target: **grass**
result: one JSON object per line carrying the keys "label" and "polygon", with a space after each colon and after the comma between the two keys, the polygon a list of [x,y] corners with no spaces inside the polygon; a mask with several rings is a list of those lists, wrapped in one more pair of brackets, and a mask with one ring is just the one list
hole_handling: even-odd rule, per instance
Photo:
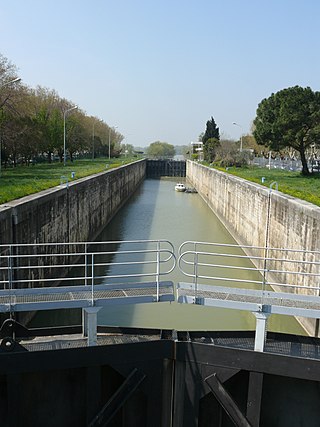
{"label": "grass", "polygon": [[[87,159],[77,160],[72,163],[68,161],[65,167],[60,163],[54,163],[50,164],[46,163],[28,166],[20,165],[15,168],[1,168],[0,185],[0,205],[7,202],[57,186],[68,179],[69,182],[113,168],[120,166],[125,163],[130,163],[133,159],[126,158],[114,159],[99,158],[97,159]],[[75,178],[71,177],[71,172],[75,172]]]}
{"label": "grass", "polygon": [[[80,178],[104,171],[108,168],[112,168],[117,167],[125,163],[130,163],[133,159],[126,158],[114,159],[99,158],[94,160],[90,159],[77,160],[72,163],[68,161],[65,167],[60,163],[45,163],[32,166],[19,166],[15,168],[1,168],[0,185],[0,204],[48,189],[61,184],[61,177],[63,176],[67,178],[69,182],[76,180]],[[284,193],[320,206],[320,174],[314,174],[304,178],[299,172],[294,172],[277,169],[268,170],[267,168],[249,167],[238,168],[230,167],[227,171],[223,168],[217,168],[217,169],[259,184],[269,187],[272,182],[276,181],[278,184],[278,190]],[[71,172],[75,172],[75,178],[71,178]],[[262,177],[265,177],[265,182],[262,184]],[[67,181],[63,178],[63,182]]]}
{"label": "grass", "polygon": [[[300,174],[300,172],[295,172],[277,169],[272,169],[253,167],[241,167],[243,168],[230,167],[227,171],[223,168],[217,168],[217,169],[259,184],[268,187],[275,181],[278,183],[278,190],[284,193],[311,203],[320,206],[320,174],[311,174],[305,177]],[[266,178],[262,184],[262,177]]]}

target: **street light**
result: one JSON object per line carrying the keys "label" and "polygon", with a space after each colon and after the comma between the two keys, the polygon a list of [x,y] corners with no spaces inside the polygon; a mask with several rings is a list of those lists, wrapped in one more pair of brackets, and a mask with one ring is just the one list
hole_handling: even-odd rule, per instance
{"label": "street light", "polygon": [[95,133],[94,135],[95,122],[93,123],[92,134],[92,160],[94,160],[94,143]]}
{"label": "street light", "polygon": [[[11,84],[16,83],[22,80],[18,77],[14,79],[2,84],[0,87],[0,89]],[[1,128],[0,130],[0,177],[1,175],[2,156],[2,152],[1,154],[2,148],[2,139]]]}
{"label": "street light", "polygon": [[21,78],[18,77],[14,79],[4,83],[0,86],[0,88],[4,87],[11,84],[16,83],[22,80],[21,79]]}
{"label": "street light", "polygon": [[111,129],[115,130],[116,128],[117,130],[118,126],[114,126],[113,128],[109,127],[109,135],[108,150],[108,156],[110,161],[111,155],[111,140],[110,142],[111,136]]}
{"label": "street light", "polygon": [[[241,133],[240,142],[240,152],[242,152],[243,148],[243,142],[242,138],[243,136]],[[242,126],[235,122],[232,123],[232,124],[241,128],[242,130]]]}
{"label": "street light", "polygon": [[71,111],[78,108],[78,106],[76,105],[64,111],[64,116],[63,114],[64,122],[64,166],[66,166],[66,114]]}

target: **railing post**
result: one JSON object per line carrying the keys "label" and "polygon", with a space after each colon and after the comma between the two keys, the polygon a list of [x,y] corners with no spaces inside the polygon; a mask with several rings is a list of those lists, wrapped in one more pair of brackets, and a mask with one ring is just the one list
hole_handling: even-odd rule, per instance
{"label": "railing post", "polygon": [[97,344],[97,315],[100,310],[103,307],[87,307],[83,309],[83,325],[84,329],[83,331],[83,335],[87,337],[87,340],[88,346],[96,346]]}
{"label": "railing post", "polygon": [[91,262],[92,266],[91,271],[92,269],[91,282],[91,296],[92,300],[91,302],[93,307],[94,305],[94,255],[92,252],[91,257]]}
{"label": "railing post", "polygon": [[262,295],[261,300],[261,304],[265,303],[264,302],[264,292],[266,287],[268,270],[267,269],[267,262],[269,255],[269,245],[270,227],[271,205],[271,201],[272,189],[275,184],[276,190],[278,190],[278,183],[275,181],[270,184],[268,196],[267,212],[266,225],[265,246],[264,260],[263,271]]}
{"label": "railing post", "polygon": [[156,297],[158,303],[159,301],[159,284],[160,266],[160,241],[157,241],[157,265],[156,280],[157,292]]}
{"label": "railing post", "polygon": [[[8,276],[8,281],[7,279],[8,285],[8,289],[10,289],[11,277],[11,273],[12,275],[11,270],[11,246],[9,246],[9,252],[7,258]],[[4,288],[6,288],[6,285],[4,285]]]}
{"label": "railing post", "polygon": [[85,286],[87,286],[88,282],[87,284],[88,272],[88,261],[87,256],[88,258],[87,249],[87,243],[85,243]]}
{"label": "railing post", "polygon": [[83,337],[87,337],[88,336],[87,329],[88,331],[87,320],[87,315],[84,308],[82,308],[82,333]]}
{"label": "railing post", "polygon": [[269,313],[259,312],[254,312],[253,314],[255,315],[256,319],[256,324],[255,339],[254,350],[256,351],[263,352],[266,341],[267,327],[267,322],[270,315]]}
{"label": "railing post", "polygon": [[195,298],[197,298],[198,279],[198,254],[199,253],[195,252],[194,257],[194,278],[195,294]]}
{"label": "railing post", "polygon": [[12,311],[12,309],[11,311],[12,303],[12,296],[13,278],[13,270],[12,251],[12,247],[10,244],[9,249],[8,270],[8,284],[9,290],[8,288],[9,294],[9,299],[10,315]]}

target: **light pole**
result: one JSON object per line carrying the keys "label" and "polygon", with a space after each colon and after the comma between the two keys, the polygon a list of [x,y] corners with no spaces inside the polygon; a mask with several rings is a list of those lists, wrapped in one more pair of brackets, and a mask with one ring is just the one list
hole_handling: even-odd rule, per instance
{"label": "light pole", "polygon": [[92,160],[94,160],[94,143],[95,133],[94,135],[95,122],[93,123],[92,136]]}
{"label": "light pole", "polygon": [[[242,138],[243,136],[241,133],[240,142],[240,152],[242,152],[243,148],[243,142]],[[242,126],[235,122],[232,123],[232,124],[241,128],[242,130]]]}
{"label": "light pole", "polygon": [[[14,79],[4,83],[0,86],[0,89],[11,84],[16,83],[22,80],[18,77]],[[0,130],[0,175],[1,177],[1,173],[2,157],[2,136],[1,127]]]}
{"label": "light pole", "polygon": [[2,88],[13,83],[15,83],[21,81],[21,78],[18,77],[14,79],[4,83],[0,86],[0,88]]}
{"label": "light pole", "polygon": [[111,129],[115,130],[116,128],[117,130],[118,126],[114,126],[113,128],[109,127],[109,134],[108,149],[108,155],[110,161],[111,155]]}
{"label": "light pole", "polygon": [[71,111],[78,108],[78,106],[76,105],[64,111],[64,116],[63,114],[64,122],[64,154],[64,166],[66,166],[66,114]]}

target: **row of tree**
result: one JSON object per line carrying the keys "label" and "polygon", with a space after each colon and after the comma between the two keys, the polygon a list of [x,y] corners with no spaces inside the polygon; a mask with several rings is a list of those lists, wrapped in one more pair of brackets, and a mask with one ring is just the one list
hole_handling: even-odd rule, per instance
{"label": "row of tree", "polygon": [[[99,118],[87,115],[79,108],[74,108],[74,103],[59,96],[56,91],[41,87],[33,89],[21,83],[15,66],[0,53],[0,163],[16,165],[20,160],[28,164],[33,160],[44,159],[50,162],[58,158],[62,163],[64,154],[64,141],[66,141],[66,153],[72,161],[75,156],[83,155],[95,157],[102,155],[119,156],[121,149],[122,135]],[[242,136],[243,151],[239,150],[237,143],[233,141],[221,140],[219,130],[212,116],[206,123],[206,129],[199,139],[202,144],[204,159],[210,162],[218,160],[227,164],[240,164],[245,162],[249,147],[255,152],[293,150],[298,153],[302,163],[302,174],[309,174],[306,152],[312,147],[314,151],[320,146],[320,92],[313,92],[310,87],[304,88],[295,86],[280,91],[261,101],[257,109],[256,117],[253,123],[253,135]],[[148,147],[147,154],[154,157],[172,157],[176,151],[174,146],[157,140]],[[132,153],[133,147],[128,145],[123,153]]]}
{"label": "row of tree", "polygon": [[303,88],[299,86],[294,86],[280,91],[261,101],[258,106],[253,124],[253,135],[244,136],[241,145],[245,148],[242,153],[233,141],[221,141],[219,130],[212,116],[207,122],[205,132],[200,135],[199,142],[202,142],[204,159],[210,162],[218,160],[227,164],[236,164],[245,162],[248,155],[248,148],[257,154],[262,154],[266,151],[270,151],[287,154],[297,152],[302,164],[302,175],[309,175],[307,154],[311,147],[314,154],[320,146],[320,92],[314,91],[309,87]]}
{"label": "row of tree", "polygon": [[16,67],[6,58],[0,54],[0,135],[1,161],[5,165],[9,163],[15,165],[20,161],[28,164],[32,161],[39,159],[51,162],[56,158],[63,162],[64,150],[64,140],[67,155],[72,161],[75,156],[88,156],[93,157],[104,155],[119,156],[121,148],[120,144],[123,139],[122,135],[99,118],[88,115],[78,107],[74,108],[74,103],[59,96],[57,92],[40,86],[34,89],[24,85],[20,81]]}

